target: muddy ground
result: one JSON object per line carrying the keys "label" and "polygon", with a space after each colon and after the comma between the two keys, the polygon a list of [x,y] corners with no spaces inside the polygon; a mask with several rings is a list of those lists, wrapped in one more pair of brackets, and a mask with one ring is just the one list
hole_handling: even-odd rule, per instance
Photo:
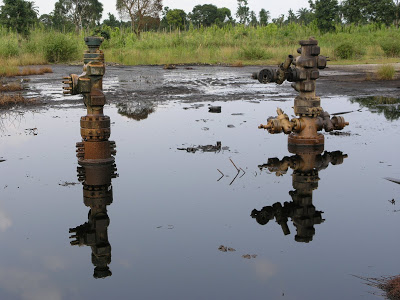
{"label": "muddy ground", "polygon": [[[281,87],[274,84],[264,85],[255,80],[251,80],[251,74],[263,68],[262,66],[231,67],[225,66],[178,66],[172,70],[165,70],[160,66],[107,66],[104,87],[108,103],[114,103],[130,101],[144,101],[159,102],[171,100],[178,100],[189,103],[197,102],[242,100],[253,101],[272,100],[276,101],[295,97],[296,93],[286,81]],[[317,94],[323,98],[338,95],[353,97],[373,96],[398,97],[400,85],[400,79],[385,81],[375,80],[375,73],[378,65],[354,65],[352,66],[330,66],[320,72],[321,76],[317,83]],[[39,99],[39,103],[54,106],[69,104],[74,105],[82,104],[80,95],[66,97],[62,94],[61,83],[62,77],[72,73],[81,74],[82,66],[52,65],[54,73],[50,74],[32,76],[28,78],[20,77],[8,80],[20,80],[24,82],[26,93],[29,97],[35,97]],[[400,72],[400,63],[395,65],[396,71]]]}

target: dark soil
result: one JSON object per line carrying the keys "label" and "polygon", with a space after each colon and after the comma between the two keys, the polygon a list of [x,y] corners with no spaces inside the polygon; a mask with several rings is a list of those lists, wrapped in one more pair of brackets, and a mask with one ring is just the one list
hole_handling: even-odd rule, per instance
{"label": "dark soil", "polygon": [[[104,90],[108,103],[120,103],[136,101],[147,102],[180,101],[190,103],[206,101],[227,101],[242,100],[254,102],[266,100],[279,101],[293,99],[298,93],[291,88],[290,83],[286,82],[280,86],[273,84],[264,85],[251,78],[252,73],[265,67],[259,66],[236,67],[218,66],[178,66],[174,69],[163,69],[163,66],[108,66],[104,80]],[[387,81],[375,80],[374,73],[377,67],[376,65],[354,65],[352,66],[330,66],[320,72],[321,76],[317,83],[317,95],[322,98],[340,95],[352,97],[374,96],[397,97],[399,92],[400,84],[400,79]],[[62,95],[62,77],[72,73],[80,74],[82,70],[81,66],[52,65],[53,73],[48,74],[29,76],[29,82],[25,84],[25,96],[41,99],[38,104],[49,106],[57,106],[61,104],[69,104],[73,106],[82,105],[81,95],[66,96]],[[16,80],[10,77],[10,81]]]}

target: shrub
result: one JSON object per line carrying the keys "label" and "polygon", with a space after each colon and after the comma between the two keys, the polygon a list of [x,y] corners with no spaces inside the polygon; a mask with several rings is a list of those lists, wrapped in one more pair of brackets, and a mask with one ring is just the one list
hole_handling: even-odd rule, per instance
{"label": "shrub", "polygon": [[77,58],[78,53],[78,47],[77,43],[66,35],[54,33],[52,36],[50,36],[48,41],[44,48],[45,55],[46,59],[50,62],[56,62],[54,63],[70,61]]}
{"label": "shrub", "polygon": [[0,56],[7,58],[18,56],[20,52],[19,46],[17,40],[8,39],[3,43],[1,43],[0,50]]}
{"label": "shrub", "polygon": [[354,57],[356,53],[354,46],[350,43],[346,42],[339,45],[339,46],[334,49],[334,53],[337,58],[344,59],[350,59]]}
{"label": "shrub", "polygon": [[395,70],[393,66],[391,65],[383,65],[379,67],[377,71],[377,78],[381,80],[393,80],[395,75]]}
{"label": "shrub", "polygon": [[381,42],[380,45],[386,56],[391,57],[399,56],[400,54],[400,42],[395,39],[391,40],[386,40]]}
{"label": "shrub", "polygon": [[242,48],[239,53],[239,57],[242,59],[249,60],[260,60],[272,58],[272,54],[259,47],[253,46],[255,47],[252,47]]}

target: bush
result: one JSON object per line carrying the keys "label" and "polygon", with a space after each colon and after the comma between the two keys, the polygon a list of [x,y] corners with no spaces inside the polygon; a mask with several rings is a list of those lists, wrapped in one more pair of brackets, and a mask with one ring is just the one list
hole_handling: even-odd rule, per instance
{"label": "bush", "polygon": [[0,45],[0,56],[4,57],[5,58],[15,57],[19,55],[20,53],[19,45],[17,40],[8,39]]}
{"label": "bush", "polygon": [[399,56],[400,54],[400,43],[398,40],[394,39],[392,40],[386,40],[381,42],[380,45],[386,56],[391,57]]}
{"label": "bush", "polygon": [[354,57],[356,53],[354,46],[350,43],[346,43],[348,42],[340,44],[338,47],[337,46],[334,50],[334,53],[337,58],[344,59],[350,59]]}
{"label": "bush", "polygon": [[60,62],[64,62],[76,59],[79,54],[77,42],[63,34],[58,34],[54,33],[56,34],[51,35],[44,48],[45,57],[48,62],[52,62],[56,63]]}
{"label": "bush", "polygon": [[272,55],[261,48],[254,46],[256,47],[252,47],[242,48],[239,53],[239,57],[242,59],[249,60],[259,60],[268,59],[272,57]]}
{"label": "bush", "polygon": [[393,66],[391,65],[383,65],[379,67],[377,71],[377,78],[381,80],[393,80],[395,75],[395,70]]}

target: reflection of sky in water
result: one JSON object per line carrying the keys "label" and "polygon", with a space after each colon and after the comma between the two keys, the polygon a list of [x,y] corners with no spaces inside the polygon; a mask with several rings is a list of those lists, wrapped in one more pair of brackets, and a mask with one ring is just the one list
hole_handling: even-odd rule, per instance
{"label": "reflection of sky in water", "polygon": [[[339,150],[349,156],[342,165],[330,166],[319,173],[318,189],[313,191],[313,205],[322,212],[325,222],[317,226],[313,241],[307,244],[294,242],[293,234],[297,230],[288,222],[292,235],[284,236],[279,225],[260,226],[250,216],[251,211],[278,202],[292,201],[288,193],[292,189],[292,170],[282,177],[259,171],[258,166],[267,162],[268,158],[288,156],[286,135],[269,135],[256,127],[274,113],[277,105],[291,115],[292,101],[254,103],[238,101],[212,103],[223,107],[221,115],[208,113],[207,103],[197,109],[182,109],[190,105],[174,103],[160,105],[145,120],[137,121],[119,115],[114,105],[105,108],[112,121],[111,139],[117,142],[116,163],[120,177],[112,181],[114,202],[107,208],[110,221],[107,234],[112,248],[111,277],[94,281],[90,247],[70,247],[68,229],[88,220],[88,208],[83,204],[82,185],[60,186],[61,182],[77,182],[76,171],[75,142],[79,141],[79,120],[85,109],[51,109],[27,115],[9,128],[10,121],[4,120],[0,147],[1,155],[6,161],[0,164],[1,191],[0,208],[13,223],[6,230],[0,232],[2,251],[0,279],[0,299],[107,299],[111,298],[168,299],[213,299],[244,299],[249,297],[280,298],[284,292],[285,299],[338,299],[373,298],[366,286],[350,274],[375,277],[400,274],[400,264],[397,259],[400,246],[398,208],[399,186],[382,178],[387,177],[400,178],[398,152],[400,138],[399,121],[388,122],[383,116],[365,110],[344,115],[351,125],[343,130],[351,136],[337,136],[325,134],[327,151]],[[323,99],[323,108],[331,113],[357,110],[360,106],[343,98]],[[188,153],[176,149],[183,146],[216,144],[217,140],[232,150],[218,153]],[[236,171],[229,158],[247,173],[230,185]],[[220,245],[232,247],[237,251],[224,253],[217,250]],[[26,128],[38,128],[38,136],[29,135]],[[257,258],[243,259],[245,254],[257,254]],[[218,168],[226,175],[219,182]],[[387,202],[394,198],[396,205]]]}

